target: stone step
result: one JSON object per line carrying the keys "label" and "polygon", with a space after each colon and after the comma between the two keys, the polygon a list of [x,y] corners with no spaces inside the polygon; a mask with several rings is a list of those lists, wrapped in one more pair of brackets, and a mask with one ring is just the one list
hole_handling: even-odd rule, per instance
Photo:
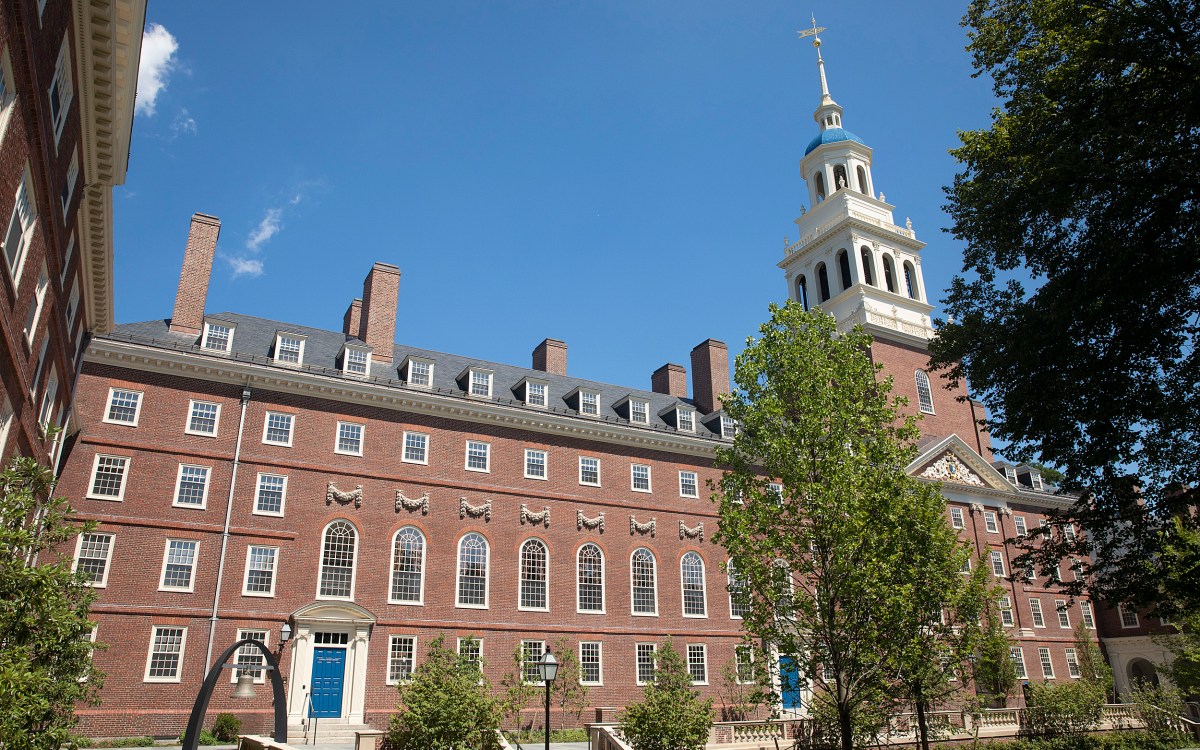
{"label": "stone step", "polygon": [[[315,723],[315,738],[311,719],[306,743],[323,745],[330,744],[352,744],[355,739],[355,732],[372,730],[370,726],[363,724],[355,724],[335,723],[335,720],[324,720],[318,719]],[[288,745],[303,746],[306,740],[305,729],[302,725],[288,725]]]}

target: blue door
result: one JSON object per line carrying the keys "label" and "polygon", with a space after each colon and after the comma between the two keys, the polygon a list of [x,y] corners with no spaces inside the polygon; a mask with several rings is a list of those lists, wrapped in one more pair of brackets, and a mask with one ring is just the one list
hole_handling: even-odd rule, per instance
{"label": "blue door", "polygon": [[341,716],[343,684],[346,658],[346,650],[342,648],[316,647],[314,651],[312,674],[312,689],[309,716],[319,718],[336,718]]}
{"label": "blue door", "polygon": [[802,683],[799,671],[794,658],[789,656],[783,656],[779,658],[780,676],[781,708],[786,709],[801,709],[801,695]]}

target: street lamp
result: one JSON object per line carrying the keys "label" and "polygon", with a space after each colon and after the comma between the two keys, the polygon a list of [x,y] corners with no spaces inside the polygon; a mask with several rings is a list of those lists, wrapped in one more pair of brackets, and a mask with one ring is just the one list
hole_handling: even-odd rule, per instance
{"label": "street lamp", "polygon": [[556,679],[559,667],[557,660],[547,646],[542,659],[538,664],[540,675],[546,687],[544,736],[545,742],[545,750],[549,750],[550,742],[550,719],[551,697],[551,684]]}

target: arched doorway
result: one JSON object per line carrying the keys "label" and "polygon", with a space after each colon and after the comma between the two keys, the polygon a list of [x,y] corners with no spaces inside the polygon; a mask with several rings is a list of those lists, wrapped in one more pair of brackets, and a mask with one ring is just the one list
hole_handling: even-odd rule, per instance
{"label": "arched doorway", "polygon": [[1135,686],[1140,682],[1150,685],[1159,686],[1159,678],[1156,670],[1153,664],[1145,658],[1135,658],[1128,663],[1127,668],[1127,673],[1129,680],[1131,686]]}

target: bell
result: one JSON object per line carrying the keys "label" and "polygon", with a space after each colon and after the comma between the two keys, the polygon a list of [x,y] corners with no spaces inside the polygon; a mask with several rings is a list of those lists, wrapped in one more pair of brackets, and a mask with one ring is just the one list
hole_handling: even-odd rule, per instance
{"label": "bell", "polygon": [[256,694],[253,683],[254,679],[252,671],[246,670],[240,670],[237,680],[237,685],[231,696],[236,699],[248,699],[256,697]]}

